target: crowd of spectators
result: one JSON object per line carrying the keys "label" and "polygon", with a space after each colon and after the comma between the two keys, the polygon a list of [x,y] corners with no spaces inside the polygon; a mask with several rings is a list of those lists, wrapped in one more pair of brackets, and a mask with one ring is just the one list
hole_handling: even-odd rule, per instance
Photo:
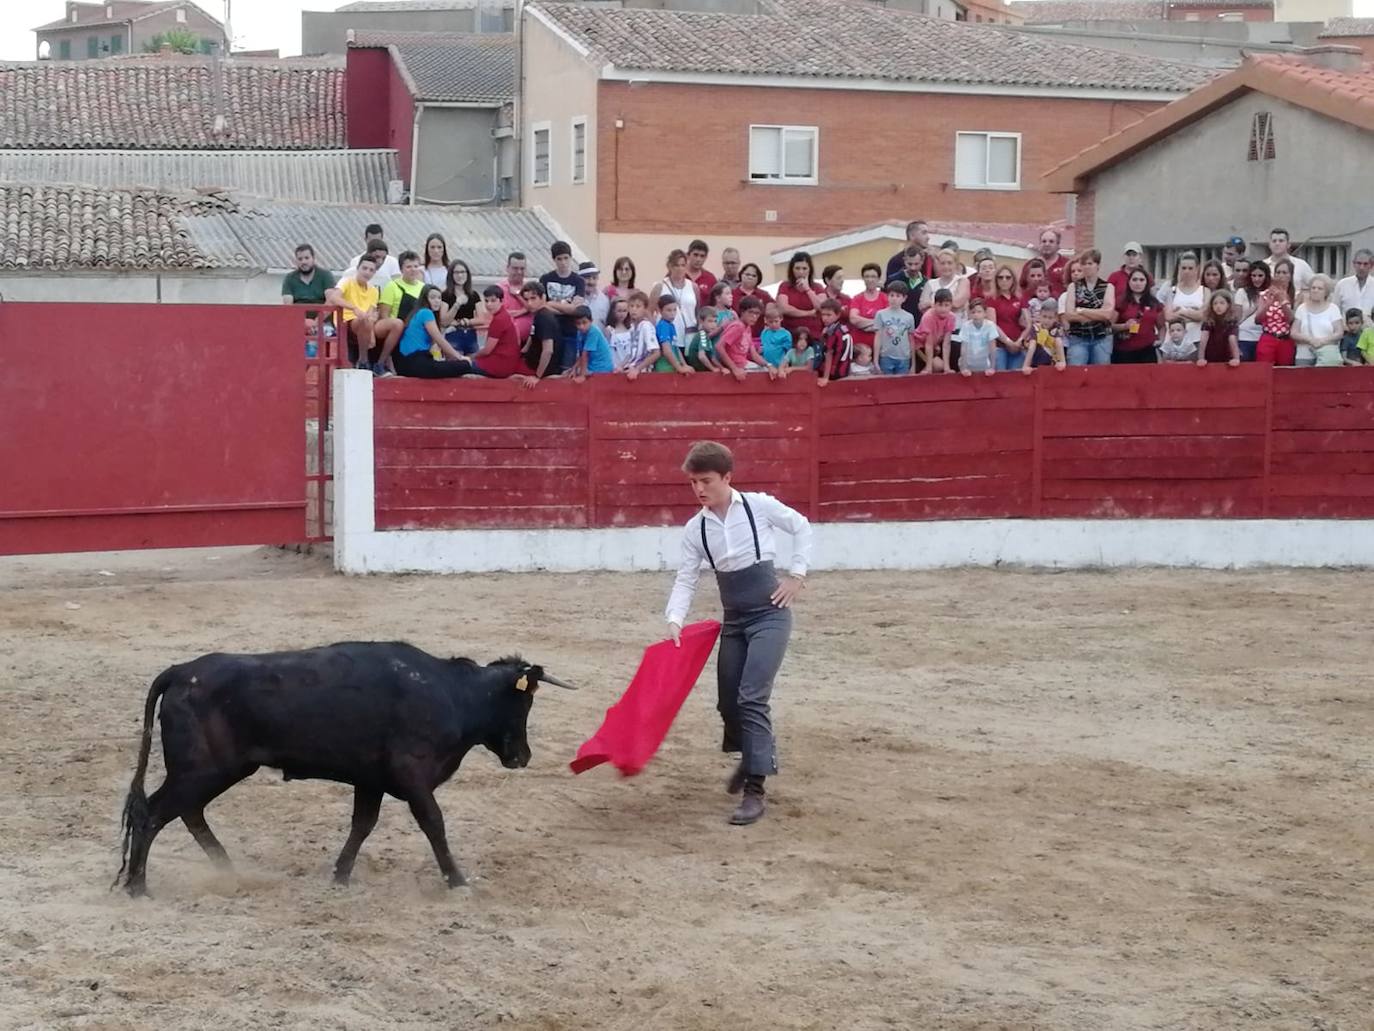
{"label": "crowd of spectators", "polygon": [[[468,263],[451,257],[444,237],[432,233],[421,250],[392,255],[378,224],[366,227],[364,250],[339,277],[317,266],[310,244],[296,249],[296,269],[283,279],[283,302],[304,305],[308,336],[344,334],[349,362],[380,376],[512,378],[532,388],[543,378],[659,374],[749,376],[814,375],[822,386],[841,378],[897,375],[1030,373],[1037,367],[1161,362],[1327,366],[1374,364],[1374,252],[1356,251],[1353,274],[1335,283],[1290,251],[1290,234],[1281,227],[1269,232],[1266,258],[1252,260],[1244,238],[1227,239],[1218,261],[1183,252],[1168,282],[1154,282],[1139,242],[1126,243],[1120,266],[1104,275],[1102,254],[1093,248],[1066,256],[1057,229],[1042,231],[1037,255],[1015,270],[984,249],[966,267],[953,240],[934,246],[920,220],[908,223],[906,245],[883,266],[872,262],[861,267],[862,288],[846,292],[845,269],[833,264],[818,270],[808,252],[793,254],[784,279],[770,292],[758,264],[743,263],[734,247],[721,252],[719,276],[706,267],[711,251],[702,239],[667,254],[663,276],[643,286],[630,258],[616,258],[606,282],[594,261],[576,263],[569,243],[551,246],[552,272],[527,280],[525,254],[510,253],[504,280],[478,292]],[[319,305],[338,306],[340,323],[320,326]]]}

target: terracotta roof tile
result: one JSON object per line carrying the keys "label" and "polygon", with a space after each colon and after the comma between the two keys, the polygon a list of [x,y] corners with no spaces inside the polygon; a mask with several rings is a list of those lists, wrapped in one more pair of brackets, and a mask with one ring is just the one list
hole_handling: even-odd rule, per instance
{"label": "terracotta roof tile", "polygon": [[971,85],[1139,90],[1182,93],[1208,80],[1216,70],[1063,42],[993,25],[963,23],[894,12],[872,4],[821,0],[759,0],[759,14],[730,16],[669,10],[618,9],[571,3],[534,3],[528,9],[549,19],[603,62],[623,70],[722,73],[743,77],[771,75]]}
{"label": "terracotta roof tile", "polygon": [[[406,12],[422,12],[468,10],[479,6],[483,0],[357,0],[337,8],[335,13],[371,13]],[[507,8],[514,7],[514,0],[500,0],[501,6]]]}
{"label": "terracotta roof tile", "polygon": [[345,147],[344,73],[341,60],[301,59],[286,61],[151,56],[102,60],[0,64],[0,148],[331,149]]}
{"label": "terracotta roof tile", "polygon": [[1272,9],[1274,0],[1012,0],[1009,7],[1024,18],[1026,24],[1052,24],[1069,21],[1158,21],[1167,19],[1169,9],[1176,7],[1187,9],[1222,7],[1229,9],[1246,9],[1251,8]]}
{"label": "terracotta roof tile", "polygon": [[116,190],[64,184],[24,184],[0,183],[0,269],[33,271],[71,269],[206,269],[250,267],[246,257],[210,254],[192,242],[185,225],[185,218],[197,212],[234,209],[235,203],[221,196],[174,195],[151,190]]}
{"label": "terracotta roof tile", "polygon": [[1374,18],[1355,18],[1337,18],[1330,20],[1318,38],[1340,38],[1374,36]]}
{"label": "terracotta roof tile", "polygon": [[355,47],[387,47],[419,100],[429,101],[505,103],[514,99],[516,85],[518,53],[514,34],[504,33],[357,32],[351,45]]}

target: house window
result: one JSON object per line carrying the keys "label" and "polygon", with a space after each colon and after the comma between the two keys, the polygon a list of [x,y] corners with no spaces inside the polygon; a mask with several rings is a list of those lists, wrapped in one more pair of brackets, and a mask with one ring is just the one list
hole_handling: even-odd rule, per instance
{"label": "house window", "polygon": [[571,126],[571,182],[576,183],[585,183],[587,174],[586,170],[587,160],[586,146],[587,142],[587,121],[584,116],[572,119]]}
{"label": "house window", "polygon": [[199,43],[199,48],[202,54],[206,55],[210,55],[213,53],[215,46],[214,41],[209,39],[202,39]]}
{"label": "house window", "polygon": [[175,18],[176,22],[184,24],[187,21],[187,17],[185,8],[177,8],[175,12]]}
{"label": "house window", "polygon": [[749,127],[749,178],[752,182],[805,185],[815,185],[818,181],[818,131],[817,127],[753,125]]}
{"label": "house window", "polygon": [[531,184],[537,188],[550,185],[551,169],[551,125],[547,122],[532,125],[531,168]]}
{"label": "house window", "polygon": [[975,132],[958,132],[956,136],[955,163],[955,187],[967,189],[1020,190],[1020,147],[1021,137],[1019,133]]}
{"label": "house window", "polygon": [[1271,112],[1257,112],[1252,116],[1252,121],[1247,156],[1247,161],[1273,160],[1276,155]]}
{"label": "house window", "polygon": [[88,58],[95,58],[100,55],[101,45],[100,37],[95,36],[91,36],[87,38],[87,54]]}
{"label": "house window", "polygon": [[110,54],[122,54],[124,49],[124,39],[122,35],[116,34],[110,38]]}
{"label": "house window", "polygon": [[62,60],[70,60],[72,56],[72,46],[70,40],[65,39],[59,41],[58,48],[58,57]]}

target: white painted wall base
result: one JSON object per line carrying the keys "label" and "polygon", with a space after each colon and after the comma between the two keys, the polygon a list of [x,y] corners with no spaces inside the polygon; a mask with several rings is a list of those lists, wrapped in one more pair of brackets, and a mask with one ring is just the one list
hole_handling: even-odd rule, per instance
{"label": "white painted wall base", "polygon": [[[1213,568],[1374,566],[1374,521],[1280,520],[988,520],[890,523],[821,524],[816,527],[815,566],[817,570],[917,570],[967,566],[1075,568],[1150,566]],[[636,571],[676,569],[682,536],[681,527],[655,528],[522,531],[518,530],[386,531],[354,536],[335,549],[336,569],[346,573],[578,571]]]}
{"label": "white painted wall base", "polygon": [[[1228,569],[1262,567],[1374,567],[1374,520],[987,520],[881,523],[832,523],[816,525],[815,568],[819,570],[913,570],[973,566],[1076,568],[1154,566]],[[372,378],[368,372],[341,370],[334,372],[335,566],[343,573],[462,573],[511,571],[658,571],[677,567],[682,527],[532,530],[375,531]],[[788,539],[781,536],[780,566],[788,562]]]}

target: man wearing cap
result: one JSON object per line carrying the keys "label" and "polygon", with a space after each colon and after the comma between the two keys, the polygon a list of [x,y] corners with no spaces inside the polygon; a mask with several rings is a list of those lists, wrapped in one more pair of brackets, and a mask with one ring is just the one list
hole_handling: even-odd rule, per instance
{"label": "man wearing cap", "polygon": [[1227,282],[1234,282],[1236,260],[1246,255],[1249,247],[1243,237],[1233,236],[1226,240],[1222,247],[1221,261],[1225,270]]}
{"label": "man wearing cap", "polygon": [[1143,269],[1143,249],[1140,243],[1136,241],[1128,241],[1123,248],[1123,265],[1117,270],[1112,272],[1108,277],[1108,282],[1113,286],[1116,298],[1121,299],[1127,297],[1129,278],[1134,269],[1140,268],[1146,272],[1147,279],[1151,278],[1147,270]]}
{"label": "man wearing cap", "polygon": [[610,308],[610,298],[599,286],[599,269],[594,261],[582,261],[577,270],[585,285],[584,305],[591,310],[593,324],[605,328]]}

